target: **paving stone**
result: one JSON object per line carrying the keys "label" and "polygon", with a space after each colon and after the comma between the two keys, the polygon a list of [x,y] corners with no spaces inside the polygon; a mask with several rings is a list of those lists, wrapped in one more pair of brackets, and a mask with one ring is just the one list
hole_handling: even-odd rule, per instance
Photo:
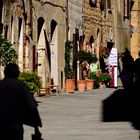
{"label": "paving stone", "polygon": [[[43,127],[39,129],[42,133],[42,136],[44,140],[137,140],[139,135],[138,131],[134,130],[130,123],[128,122],[116,122],[106,123],[101,121],[102,113],[102,103],[103,99],[107,98],[116,89],[112,88],[107,88],[103,89],[96,89],[89,91],[88,91],[81,93],[76,92],[73,94],[59,93],[58,96],[42,97],[36,97],[36,100],[40,102],[39,105],[39,110],[43,123]],[[33,128],[25,126],[24,125],[25,131],[25,132],[24,136],[25,140],[31,140],[31,135],[33,132]]]}

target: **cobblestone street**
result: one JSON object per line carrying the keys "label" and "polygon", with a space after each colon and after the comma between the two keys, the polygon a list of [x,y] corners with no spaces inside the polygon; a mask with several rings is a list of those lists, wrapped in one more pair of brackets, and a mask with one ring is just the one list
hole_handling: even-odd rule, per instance
{"label": "cobblestone street", "polygon": [[[95,89],[91,91],[87,91],[82,93],[78,93],[70,94],[62,93],[57,96],[43,97],[36,97],[37,101],[39,101],[39,110],[43,123],[43,127],[39,129],[42,133],[42,138],[45,140],[137,140],[139,135],[138,131],[134,130],[129,122],[119,122],[107,123],[101,122],[102,110],[102,100],[109,96],[115,89],[111,88],[107,88],[105,89]],[[30,140],[31,138],[31,134],[33,133],[33,129],[30,127],[25,126],[25,140]]]}

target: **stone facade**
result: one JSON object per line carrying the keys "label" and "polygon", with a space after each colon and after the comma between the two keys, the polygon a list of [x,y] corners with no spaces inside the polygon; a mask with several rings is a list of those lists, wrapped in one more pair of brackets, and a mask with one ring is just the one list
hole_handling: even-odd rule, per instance
{"label": "stone facade", "polygon": [[[126,14],[130,14],[130,11],[125,11],[130,5],[129,1],[117,1],[107,0],[109,1],[101,0],[96,0],[96,4],[95,6],[91,6],[89,0],[84,0],[83,12],[84,16],[84,24],[85,28],[84,33],[85,37],[84,42],[86,43],[90,41],[90,37],[93,36],[94,40],[94,44],[95,48],[97,48],[101,46],[107,46],[107,42],[112,42],[114,43],[114,47],[116,47],[120,53],[123,52],[126,47],[128,47],[129,50],[130,48],[130,15],[124,15],[125,13],[123,12],[126,12]],[[104,6],[104,8],[101,7]]]}
{"label": "stone facade", "polygon": [[131,11],[131,20],[132,30],[131,45],[131,53],[134,59],[136,59],[138,57],[138,53],[140,50],[140,4],[139,0],[133,0],[134,2],[134,4]]}
{"label": "stone facade", "polygon": [[18,63],[21,70],[33,71],[37,71],[42,80],[43,86],[44,88],[49,81],[53,78],[54,84],[59,85],[59,91],[64,90],[64,67],[65,63],[64,56],[64,45],[66,38],[66,4],[65,0],[58,1],[54,0],[49,1],[35,0],[4,0],[0,2],[1,8],[1,33],[9,40],[13,43],[17,51],[18,55]]}
{"label": "stone facade", "polygon": [[[134,4],[131,10],[131,15],[128,9],[131,7],[130,2],[132,1],[124,0],[83,0],[78,1],[76,0],[2,0],[0,3],[0,32],[9,40],[13,43],[16,50],[18,54],[18,63],[22,71],[28,70],[29,71],[37,71],[40,77],[42,78],[43,86],[44,88],[53,78],[54,84],[59,85],[59,91],[65,91],[65,75],[64,71],[65,63],[64,55],[65,49],[64,50],[65,41],[68,40],[74,42],[74,49],[84,49],[88,42],[93,50],[99,59],[99,50],[101,46],[108,47],[113,47],[117,48],[119,53],[124,52],[126,46],[130,51],[135,59],[139,50],[140,44],[140,32],[139,34],[140,26],[139,20],[140,12],[140,5],[139,0],[133,0]],[[75,67],[75,72],[77,69]]]}
{"label": "stone facade", "polygon": [[[84,41],[84,45],[87,45],[85,44],[90,43],[91,46],[95,48],[97,56],[99,55],[99,50],[100,46],[108,47],[107,46],[107,42],[114,42],[113,28],[113,18],[112,11],[108,11],[107,9],[101,9],[101,4],[100,0],[97,0],[95,5],[91,5],[89,0],[84,0],[83,11],[83,15],[84,29],[84,37],[85,35]],[[91,43],[91,39],[93,38],[93,40]],[[110,8],[109,10],[111,10]]]}

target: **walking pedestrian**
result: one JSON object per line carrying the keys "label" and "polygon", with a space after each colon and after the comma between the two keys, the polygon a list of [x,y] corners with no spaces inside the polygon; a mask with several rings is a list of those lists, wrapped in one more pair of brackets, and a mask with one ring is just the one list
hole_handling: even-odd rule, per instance
{"label": "walking pedestrian", "polygon": [[0,81],[0,139],[3,140],[23,140],[23,133],[24,135],[23,124],[25,124],[31,126],[35,128],[38,128],[38,126],[42,127],[42,124],[37,107],[37,103],[27,87],[17,79],[20,73],[18,65],[13,63],[10,63],[5,67],[4,72],[5,77]]}
{"label": "walking pedestrian", "polygon": [[132,124],[134,128],[140,131],[140,113],[139,108],[140,104],[139,99],[140,101],[140,96],[139,92],[140,86],[140,52],[138,53],[138,57],[134,62],[133,68],[134,76],[134,82],[133,95],[134,99],[133,97],[133,119]]}
{"label": "walking pedestrian", "polygon": [[135,82],[136,82],[140,81],[140,52],[138,53],[138,57],[134,62],[134,69],[133,67],[134,72],[134,76]]}
{"label": "walking pedestrian", "polygon": [[131,88],[131,85],[132,87],[134,80],[133,82],[134,78],[133,71],[133,66],[134,60],[130,53],[130,52],[126,47],[126,49],[122,57],[121,56],[122,60],[121,58],[122,62],[122,70],[120,74],[120,77],[124,88],[126,89]]}

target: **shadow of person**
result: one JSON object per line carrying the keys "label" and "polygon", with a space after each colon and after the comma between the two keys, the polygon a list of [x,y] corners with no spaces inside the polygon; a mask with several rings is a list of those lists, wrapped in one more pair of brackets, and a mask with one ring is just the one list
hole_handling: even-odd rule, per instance
{"label": "shadow of person", "polygon": [[103,99],[102,106],[102,121],[105,122],[110,122],[125,121],[129,121],[131,120],[131,116],[130,109],[131,111],[131,106],[129,102],[130,102],[129,96],[126,91],[125,89],[119,89],[117,90],[112,94],[104,100]]}
{"label": "shadow of person", "polygon": [[140,109],[139,111],[140,104],[140,100],[139,102],[140,96],[138,92],[138,85],[134,83],[133,88],[125,89],[118,89],[114,91],[111,95],[102,101],[102,122],[130,122],[135,130],[140,130]]}

